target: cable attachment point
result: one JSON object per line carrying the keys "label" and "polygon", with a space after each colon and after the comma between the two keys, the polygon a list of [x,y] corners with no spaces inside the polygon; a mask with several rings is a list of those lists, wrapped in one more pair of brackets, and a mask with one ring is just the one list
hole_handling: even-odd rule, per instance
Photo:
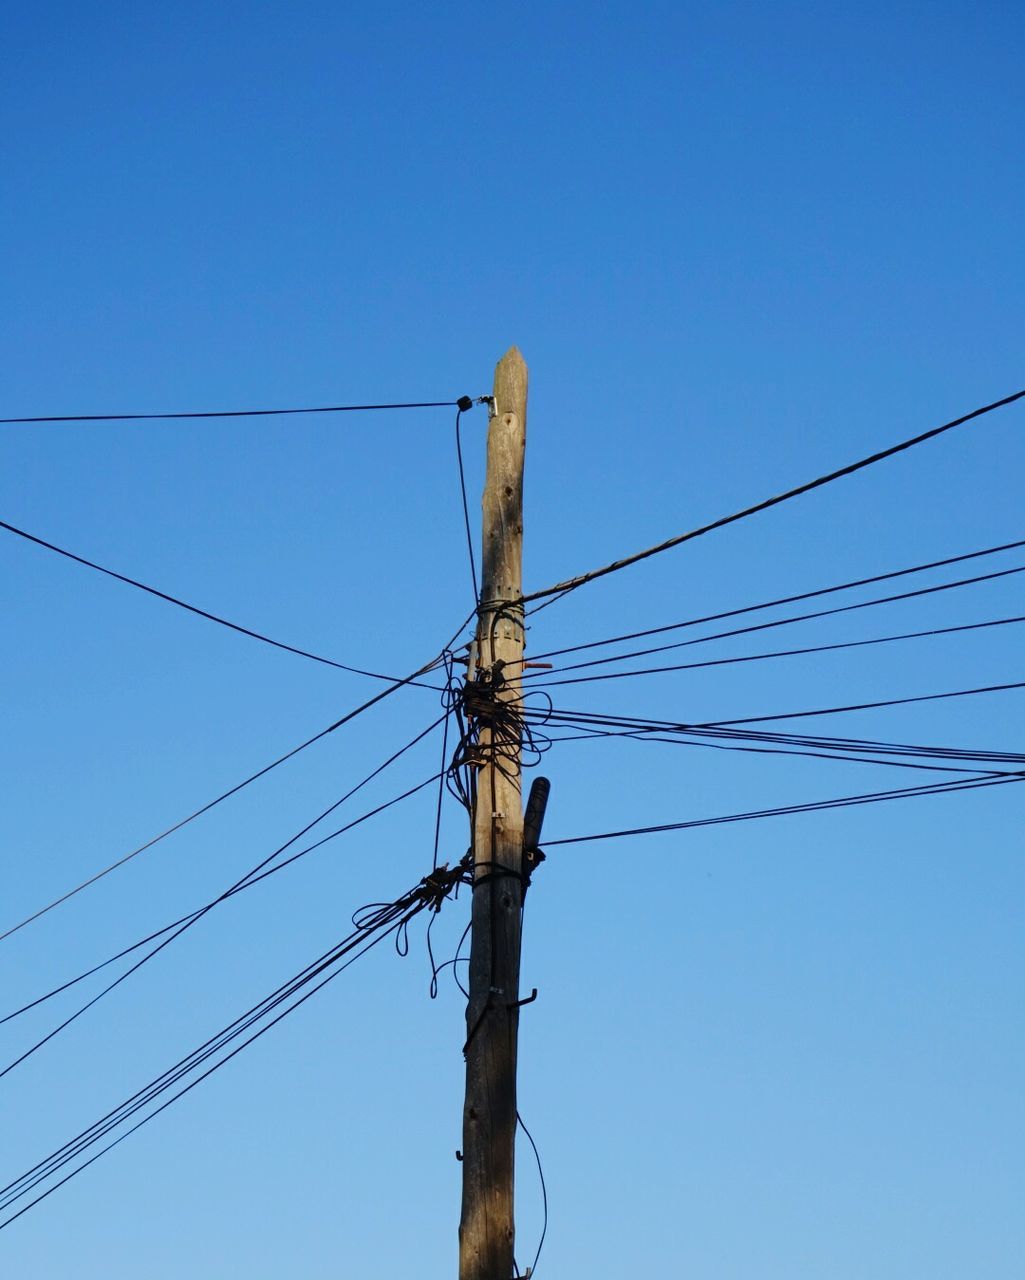
{"label": "cable attachment point", "polygon": [[460,412],[468,412],[474,405],[475,401],[470,396],[464,395],[457,400],[456,405]]}
{"label": "cable attachment point", "polygon": [[455,867],[450,869],[447,863],[441,865],[422,879],[415,893],[418,898],[427,904],[431,911],[439,912],[443,903],[455,887],[462,883],[470,883],[469,874],[463,858]]}

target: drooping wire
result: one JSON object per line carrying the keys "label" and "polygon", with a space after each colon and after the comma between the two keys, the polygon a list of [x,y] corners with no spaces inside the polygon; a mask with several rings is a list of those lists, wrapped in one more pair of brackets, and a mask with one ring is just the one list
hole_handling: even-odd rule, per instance
{"label": "drooping wire", "polygon": [[[443,801],[447,777],[449,724],[452,716],[451,708],[446,707],[443,718],[443,736],[441,754],[441,769],[439,773],[439,785],[435,818],[435,825],[432,856],[432,870],[437,868],[439,855]],[[449,668],[448,680],[451,676]]]}
{"label": "drooping wire", "polygon": [[461,935],[453,956],[440,964],[436,963],[431,938],[431,929],[436,917],[432,916],[428,924],[426,932],[428,958],[431,970],[429,993],[432,1000],[437,998],[439,990],[438,976],[447,968],[451,966],[453,981],[465,998],[470,999],[469,992],[463,985],[458,976],[458,964],[468,962],[468,957],[462,956],[461,952],[472,926],[472,922],[468,921]]}
{"label": "drooping wire", "polygon": [[929,562],[782,597],[709,615],[694,617],[685,620],[531,655],[533,661],[611,645],[730,618],[836,593],[942,567],[1025,547],[1025,538],[1015,541]]}
{"label": "drooping wire", "polygon": [[470,522],[461,441],[461,417],[464,411],[463,402],[460,402],[455,419],[455,436],[459,478],[473,593],[473,601],[478,601],[480,597],[474,549]]}
{"label": "drooping wire", "polygon": [[454,407],[459,401],[423,402],[320,406],[314,407],[150,413],[89,414],[0,418],[1,425],[138,421],[213,419],[282,416],[305,414],[330,414],[359,412]]}
{"label": "drooping wire", "polygon": [[275,648],[339,670],[373,679],[391,682],[395,677],[349,665],[277,640],[194,605],[140,581],[108,568],[0,519],[0,528],[27,541],[117,581],[133,587],[197,616]]}
{"label": "drooping wire", "polygon": [[548,1227],[548,1201],[546,1184],[541,1160],[537,1146],[518,1109],[516,1110],[516,1119],[518,1124],[528,1140],[533,1152],[537,1167],[542,1197],[543,1215],[542,1230],[532,1264],[527,1273],[533,1280],[537,1264],[543,1248]]}
{"label": "drooping wire", "polygon": [[701,536],[752,516],[862,470],[991,412],[1014,403],[1025,397],[1025,390],[1021,390],[941,425],[930,429],[781,493],[678,535],[646,549],[522,597],[523,603],[574,590],[585,584],[683,544]]}

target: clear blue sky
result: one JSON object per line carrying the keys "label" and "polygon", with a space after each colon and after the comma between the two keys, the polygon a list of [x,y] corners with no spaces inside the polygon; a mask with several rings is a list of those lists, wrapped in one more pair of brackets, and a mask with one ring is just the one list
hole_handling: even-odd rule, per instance
{"label": "clear blue sky", "polygon": [[[3,22],[0,416],[451,398],[488,391],[495,359],[514,341],[531,364],[525,579],[535,589],[778,491],[1023,386],[1022,12],[1016,4],[343,6],[315,3],[9,6]],[[529,897],[522,980],[542,993],[521,1020],[521,1106],[544,1158],[552,1214],[540,1277],[681,1276],[713,1280],[1009,1280],[1023,1273],[1023,796],[1012,788],[553,850]],[[0,1235],[5,1275],[120,1278],[455,1275],[463,1008],[451,983],[432,1004],[420,928],[406,960],[381,949],[144,1130]],[[357,665],[404,673],[433,653],[471,606],[449,410],[390,416],[2,429],[0,517],[257,629]],[[0,543],[3,928],[368,697],[372,683],[259,646],[6,536]],[[433,798],[425,793],[222,909],[0,1084],[5,1183],[326,949],[362,902],[395,897],[430,867]],[[1023,412],[1019,406],[792,504],[594,585],[537,615],[533,651],[736,606],[1022,537]],[[4,1011],[208,899],[438,714],[434,694],[409,690],[1,947]],[[1024,679],[1019,629],[573,688],[565,705],[699,722]],[[904,771],[827,761],[591,742],[552,750],[551,838],[900,786]],[[812,732],[1021,750],[1022,693],[804,721]],[[814,644],[1025,613],[1020,577],[769,634]],[[367,806],[432,773],[440,746],[434,738],[367,789]],[[540,1221],[536,1175],[520,1150],[518,1260],[531,1261]],[[66,998],[0,1029],[5,1062],[74,1005]],[[465,420],[473,510],[482,477],[484,413]],[[443,857],[464,853],[466,825],[454,804],[445,813]],[[443,954],[462,930],[465,897],[437,925]],[[770,647],[754,638],[707,647],[719,657]]]}

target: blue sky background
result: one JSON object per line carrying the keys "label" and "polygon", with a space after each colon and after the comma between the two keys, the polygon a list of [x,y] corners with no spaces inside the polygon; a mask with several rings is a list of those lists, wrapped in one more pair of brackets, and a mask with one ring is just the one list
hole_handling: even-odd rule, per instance
{"label": "blue sky background", "polygon": [[[1,416],[452,398],[489,391],[494,360],[515,341],[531,364],[525,581],[536,589],[783,489],[1022,386],[1022,13],[1012,4],[470,6],[112,5],[10,7],[3,18]],[[539,1275],[609,1277],[638,1272],[719,1280],[883,1280],[1021,1275],[1023,1009],[1021,796],[1012,788],[552,851],[528,899],[522,980],[542,993],[521,1020],[521,1107],[544,1159],[552,1218]],[[407,959],[379,950],[159,1119],[0,1236],[6,1274],[36,1277],[453,1276],[459,1206],[462,1004],[450,983],[432,1004],[420,929]],[[380,670],[404,673],[434,653],[471,606],[449,410],[359,417],[3,428],[0,517],[280,639]],[[1,926],[12,923],[364,700],[376,685],[257,645],[11,538],[0,541],[2,706]],[[397,896],[430,868],[433,797],[425,792],[220,910],[1,1084],[5,1173],[14,1177],[326,948],[362,902]],[[1021,538],[1022,409],[1012,408],[852,479],[593,585],[537,615],[534,652]],[[5,1010],[214,895],[439,713],[434,694],[409,690],[1,947]],[[1003,631],[564,690],[563,706],[701,721],[1021,680],[1021,638]],[[903,770],[627,743],[553,749],[551,838],[904,785]],[[1021,750],[1021,693],[805,721],[811,731]],[[778,632],[810,645],[1024,613],[1020,578]],[[352,816],[434,772],[441,747],[433,739],[376,782]],[[529,1263],[541,1222],[536,1175],[520,1150],[518,1259]],[[5,1062],[55,1021],[54,1005],[0,1029]],[[473,511],[482,476],[483,410],[465,428]],[[448,806],[442,856],[465,851],[465,820]],[[441,951],[462,931],[466,898],[439,919]],[[708,657],[774,648],[754,638],[709,645]]]}

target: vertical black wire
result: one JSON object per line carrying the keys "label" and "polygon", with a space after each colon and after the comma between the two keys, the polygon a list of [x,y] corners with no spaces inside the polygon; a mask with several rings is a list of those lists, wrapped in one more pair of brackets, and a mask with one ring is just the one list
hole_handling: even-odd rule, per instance
{"label": "vertical black wire", "polygon": [[543,1213],[543,1227],[533,1262],[527,1274],[533,1277],[544,1244],[548,1223],[548,1203],[546,1185],[540,1158],[536,1144],[530,1132],[527,1128],[518,1109],[515,1118],[530,1143],[537,1165],[542,1195]]}
{"label": "vertical black wire", "polygon": [[[440,841],[440,833],[443,799],[447,777],[448,757],[447,749],[449,724],[452,713],[450,707],[443,721],[443,735],[441,767],[439,778],[439,788],[437,800],[433,851],[432,870],[437,870]],[[451,681],[451,661],[446,657],[446,693],[444,697],[447,703],[448,697],[447,689]]]}
{"label": "vertical black wire", "polygon": [[461,442],[460,422],[463,410],[457,409],[455,429],[457,456],[462,502],[470,565],[474,601],[479,600],[479,590],[474,550],[470,525]]}

